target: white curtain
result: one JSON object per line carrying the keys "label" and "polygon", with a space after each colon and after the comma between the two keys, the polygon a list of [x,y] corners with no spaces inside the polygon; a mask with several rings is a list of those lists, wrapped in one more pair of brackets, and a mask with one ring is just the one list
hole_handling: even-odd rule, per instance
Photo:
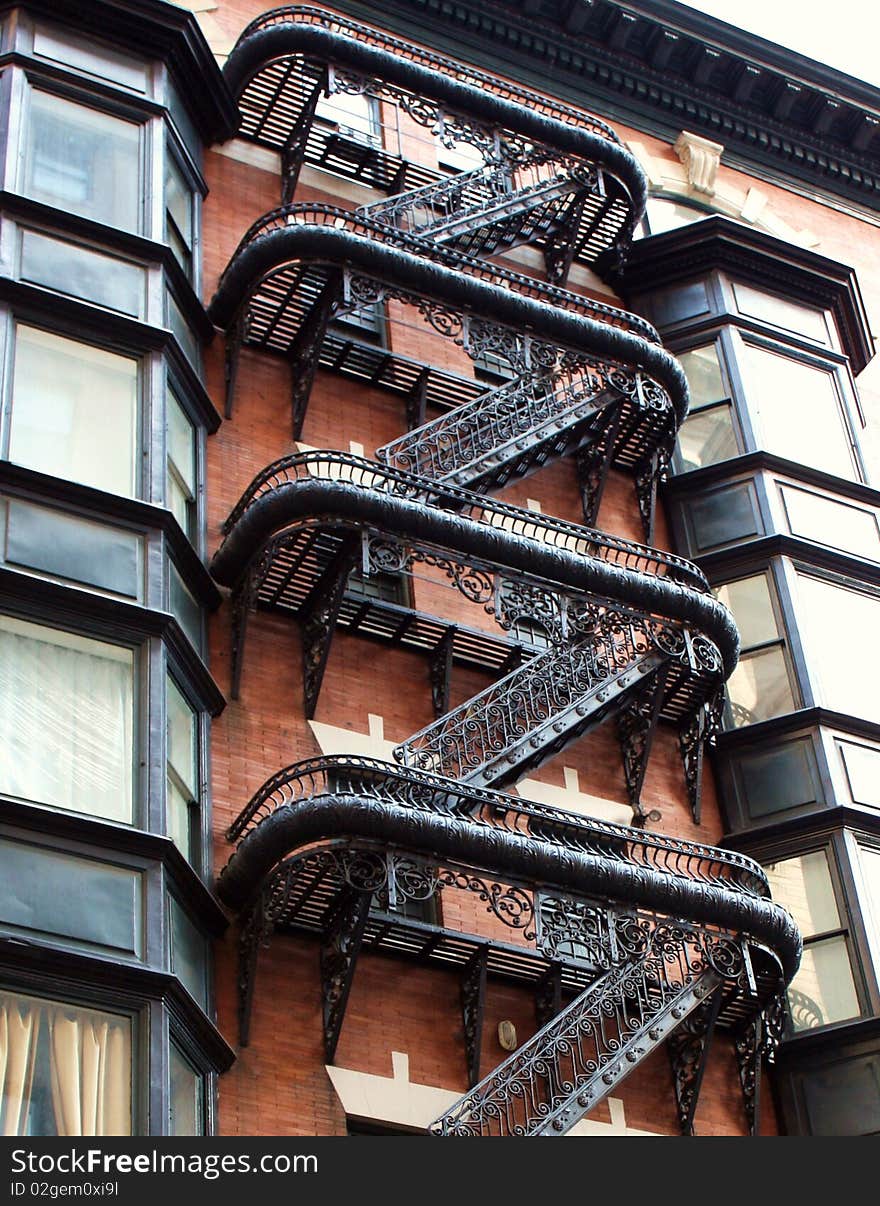
{"label": "white curtain", "polygon": [[51,1094],[58,1136],[126,1135],[131,1133],[130,1029],[127,1023],[111,1021],[100,1015],[58,1007],[51,1011],[49,1022],[51,1041]]}
{"label": "white curtain", "polygon": [[132,659],[131,652],[3,617],[0,621],[0,792],[120,821],[131,821],[133,764],[132,759]]}
{"label": "white curtain", "polygon": [[40,1009],[22,1001],[0,995],[0,1135],[8,1137],[22,1134],[31,1097],[35,1058],[40,1028]]}

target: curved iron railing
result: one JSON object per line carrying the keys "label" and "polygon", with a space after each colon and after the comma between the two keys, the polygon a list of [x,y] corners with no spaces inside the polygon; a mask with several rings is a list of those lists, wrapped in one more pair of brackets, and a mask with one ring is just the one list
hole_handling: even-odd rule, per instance
{"label": "curved iron railing", "polygon": [[543,303],[623,331],[631,332],[651,344],[660,345],[660,338],[655,328],[644,318],[585,296],[435,243],[413,231],[403,231],[366,213],[321,203],[298,202],[276,208],[254,221],[240,240],[219,282],[208,313],[221,320],[230,308],[224,304],[228,283],[243,255],[274,233],[287,230],[292,226],[327,227],[407,251],[478,281],[497,286],[519,296]]}
{"label": "curved iron railing", "polygon": [[702,593],[709,593],[708,582],[701,570],[686,559],[570,522],[541,514],[454,486],[436,486],[431,480],[349,454],[332,450],[311,450],[281,458],[262,469],[247,486],[222,526],[227,535],[257,501],[289,483],[324,478],[375,490],[391,497],[418,500],[428,507],[453,511],[457,515],[483,525],[588,558],[593,558],[647,575],[667,578]]}
{"label": "curved iron railing", "polygon": [[317,7],[295,5],[278,7],[262,14],[250,22],[241,33],[229,57],[226,75],[238,80],[236,54],[258,33],[284,26],[316,26],[366,45],[374,45],[385,50],[395,59],[416,63],[441,74],[516,103],[576,129],[585,129],[619,146],[622,142],[610,125],[585,111],[561,104],[557,101],[450,58],[397,38],[385,32]]}
{"label": "curved iron railing", "polygon": [[760,899],[770,897],[765,870],[748,856],[684,839],[588,817],[498,791],[458,783],[420,769],[352,755],[321,756],[295,763],[278,771],[263,784],[226,830],[227,840],[239,844],[267,818],[302,801],[330,794],[363,795],[414,809],[458,818],[475,827],[494,829],[551,844],[561,851],[570,850],[603,858],[641,870],[685,878],[700,884],[713,885]]}

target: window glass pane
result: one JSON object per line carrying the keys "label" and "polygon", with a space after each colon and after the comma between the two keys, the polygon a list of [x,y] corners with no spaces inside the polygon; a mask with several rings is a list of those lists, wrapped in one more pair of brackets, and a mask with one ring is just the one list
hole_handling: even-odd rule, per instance
{"label": "window glass pane", "polygon": [[677,357],[686,375],[690,391],[692,408],[696,408],[708,403],[719,401],[727,396],[727,390],[723,379],[716,344],[709,344],[704,346],[678,353]]}
{"label": "window glass pane", "polygon": [[191,257],[193,238],[193,212],[194,198],[193,193],[182,172],[170,150],[166,149],[165,168],[166,238],[184,270],[189,274],[191,267]]}
{"label": "window glass pane", "polygon": [[188,788],[192,798],[197,798],[197,718],[195,712],[188,704],[172,679],[168,676],[167,681],[168,754],[169,761],[183,785]]}
{"label": "window glass pane", "polygon": [[192,364],[198,369],[200,362],[200,346],[197,339],[183,313],[171,294],[166,291],[166,310],[168,327],[176,337],[184,353]]}
{"label": "window glass pane", "polygon": [[859,855],[866,900],[863,913],[874,958],[875,967],[880,971],[880,847],[860,847]]}
{"label": "window glass pane", "polygon": [[124,822],[132,820],[134,658],[131,650],[6,617],[0,617],[0,791],[10,795]]}
{"label": "window glass pane", "polygon": [[822,704],[834,710],[853,714],[880,723],[880,694],[877,689],[880,672],[880,644],[874,637],[880,627],[880,599],[808,575],[799,575],[798,605],[811,673],[815,673]]}
{"label": "window glass pane", "polygon": [[135,317],[142,317],[145,294],[145,269],[115,257],[107,256],[87,248],[30,231],[22,231],[21,278],[71,296],[77,297]]}
{"label": "window glass pane", "polygon": [[765,575],[761,574],[718,586],[715,590],[716,597],[732,612],[739,630],[743,647],[747,648],[778,638],[779,632],[772,603],[769,585]]}
{"label": "window glass pane", "polygon": [[172,1041],[170,1048],[170,1104],[169,1133],[173,1135],[192,1136],[204,1134],[204,1089],[203,1078],[192,1066]]}
{"label": "window glass pane", "polygon": [[780,296],[737,282],[733,287],[737,306],[741,313],[824,344],[829,344],[828,329],[823,311],[798,304]]}
{"label": "window glass pane", "polygon": [[678,432],[677,452],[680,472],[723,461],[738,456],[739,449],[733,425],[730,405],[724,404],[695,412],[689,415]]}
{"label": "window glass pane", "polygon": [[128,230],[139,230],[140,224],[140,126],[70,101],[59,96],[35,90],[31,93],[26,138],[23,191],[29,196],[83,217]]}
{"label": "window glass pane", "polygon": [[875,513],[799,489],[780,487],[791,534],[874,560],[880,559],[880,534]]}
{"label": "window glass pane", "polygon": [[166,831],[186,858],[192,861],[194,853],[194,829],[199,823],[197,808],[199,792],[198,748],[197,744],[198,730],[197,715],[184,698],[171,677],[167,675],[167,758]]}
{"label": "window glass pane", "polygon": [[776,646],[743,656],[728,681],[727,688],[731,720],[735,728],[754,723],[793,711],[794,702],[788,677],[785,657],[782,649]]}
{"label": "window glass pane", "polygon": [[132,1134],[132,1027],[130,1019],[115,1014],[18,994],[0,992],[0,1052],[5,1057],[0,1063],[0,1133],[11,1136],[119,1136]]}
{"label": "window glass pane", "polygon": [[843,935],[811,944],[805,947],[799,969],[792,982],[787,995],[792,1027],[796,1032],[859,1016],[860,1009],[845,940]]}
{"label": "window glass pane", "polygon": [[177,570],[172,563],[170,567],[170,608],[172,613],[197,650],[201,651],[201,611],[195,599],[186,588]]}
{"label": "window glass pane", "polygon": [[9,459],[17,463],[118,494],[135,494],[136,417],[138,406],[138,361],[130,358],[37,329],[18,325],[16,330]]}
{"label": "window glass pane", "polygon": [[62,34],[38,27],[34,31],[34,54],[58,63],[119,84],[142,93],[146,91],[147,75],[145,65],[108,47],[96,45],[92,40],[79,37],[66,30]]}
{"label": "window glass pane", "polygon": [[172,972],[178,977],[196,1001],[204,1008],[207,1000],[207,947],[204,939],[185,911],[173,897],[169,897],[170,911],[171,963]]}
{"label": "window glass pane", "polygon": [[744,356],[748,385],[748,404],[754,419],[758,445],[770,452],[796,462],[847,478],[856,477],[850,443],[833,374],[829,372],[746,343]]}
{"label": "window glass pane", "polygon": [[840,928],[840,916],[836,900],[826,851],[818,850],[768,866],[766,870],[773,899],[782,904],[791,912],[805,938]]}
{"label": "window glass pane", "polygon": [[196,442],[195,429],[172,391],[168,390],[166,397],[167,439],[167,489],[166,504],[175,515],[182,529],[191,539],[194,535],[196,514],[195,502],[196,488]]}
{"label": "window glass pane", "polygon": [[376,110],[376,102],[370,97],[364,94],[338,92],[329,96],[321,95],[316,108],[316,117],[334,125],[340,134],[357,141],[376,146],[382,145]]}

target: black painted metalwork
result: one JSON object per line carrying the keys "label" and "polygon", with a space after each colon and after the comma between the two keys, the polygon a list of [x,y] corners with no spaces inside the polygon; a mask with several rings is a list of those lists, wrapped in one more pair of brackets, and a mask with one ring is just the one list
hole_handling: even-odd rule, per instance
{"label": "black painted metalwork", "polygon": [[462,974],[460,995],[462,1012],[468,1082],[471,1087],[477,1084],[480,1078],[480,1068],[487,974],[487,963],[488,955],[487,946],[474,952],[466,964]]}
{"label": "black painted metalwork", "polygon": [[359,549],[357,539],[351,536],[344,541],[327,567],[303,606],[301,620],[302,659],[305,714],[310,720],[314,716],[332,640],[349,575],[357,560]]}
{"label": "black painted metalwork", "polygon": [[624,773],[630,805],[633,811],[633,823],[645,823],[648,817],[641,805],[641,794],[650,754],[664,700],[668,670],[667,665],[661,665],[618,714],[617,723],[623,758]]}
{"label": "black painted metalwork", "polygon": [[[332,1060],[371,901],[388,914],[441,893],[468,893],[511,930],[542,967],[536,1003],[544,1029],[435,1125],[435,1133],[563,1133],[669,1035],[682,1128],[690,1132],[711,1029],[745,1025],[796,968],[800,941],[790,916],[766,901],[763,874],[737,856],[647,834],[640,798],[653,737],[662,718],[678,727],[693,813],[698,818],[701,747],[714,726],[720,686],[737,661],[736,630],[694,566],[648,548],[492,501],[478,491],[516,479],[559,456],[575,454],[585,516],[594,521],[611,467],[631,472],[648,541],[652,540],[657,491],[688,403],[684,376],[645,321],[559,288],[574,261],[625,251],[643,181],[610,131],[538,99],[527,110],[518,91],[388,37],[317,10],[291,9],[268,14],[248,27],[229,59],[227,74],[242,98],[245,136],[283,150],[286,205],[253,224],[224,274],[210,310],[216,324],[231,325],[230,377],[241,341],[288,355],[294,374],[294,432],[298,436],[317,365],[350,370],[375,385],[393,362],[386,351],[365,353],[327,329],[331,320],[394,300],[474,358],[497,357],[514,373],[498,388],[477,389],[446,414],[426,422],[430,369],[410,366],[404,377],[409,432],[378,451],[379,463],[328,451],[282,458],[256,477],[228,518],[212,572],[235,591],[235,660],[239,660],[247,609],[258,604],[288,608],[302,622],[307,716],[311,717],[357,549],[364,571],[444,580],[524,642],[506,658],[499,681],[453,710],[448,686],[459,633],[451,623],[426,647],[436,720],[395,749],[400,768],[361,759],[322,759],[288,768],[265,785],[229,831],[240,846],[217,882],[221,898],[234,909],[260,897],[263,927],[321,931],[327,1057]],[[484,788],[516,778],[610,715],[617,715],[634,828],[600,825]],[[374,138],[315,132],[320,86],[329,94],[349,93],[396,105],[450,148],[465,144],[480,154],[483,165],[445,177],[417,172]],[[357,211],[293,203],[293,181],[303,162],[318,162],[383,188],[389,196]],[[493,943],[475,940],[458,959],[469,1084],[478,1078],[484,995]],[[525,242],[542,250],[552,284],[542,284],[479,258]],[[242,973],[243,1000],[253,989],[253,951]],[[414,946],[423,958],[441,942],[436,935]],[[582,995],[563,1009],[563,986]]]}
{"label": "black painted metalwork", "polygon": [[667,1049],[672,1069],[674,1090],[678,1111],[681,1134],[688,1136],[694,1135],[694,1119],[713,1035],[722,1001],[722,990],[720,986],[670,1034],[667,1040]]}
{"label": "black painted metalwork", "polygon": [[266,916],[264,896],[260,894],[242,915],[239,925],[239,946],[238,1009],[239,1043],[243,1048],[249,1044],[251,1019],[259,949],[267,943],[271,933],[271,923]]}
{"label": "black painted metalwork", "polygon": [[535,986],[535,1011],[536,1019],[539,1029],[544,1027],[561,1012],[563,1006],[562,991],[562,968],[560,963],[554,961]]}
{"label": "black painted metalwork", "polygon": [[300,438],[322,343],[331,317],[338,308],[342,289],[342,272],[332,272],[328,276],[298,331],[291,343],[288,354],[291,370],[292,438],[296,440]]}
{"label": "black painted metalwork", "polygon": [[760,1126],[760,1094],[762,1061],[764,1053],[764,1018],[759,1012],[750,1018],[736,1033],[734,1039],[734,1046],[745,1108],[750,1134],[758,1135]]}
{"label": "black painted metalwork", "polygon": [[685,772],[685,780],[694,823],[699,825],[701,821],[702,774],[705,745],[713,741],[721,726],[721,720],[725,701],[723,692],[718,692],[708,700],[704,706],[696,710],[686,718],[679,731],[679,746]]}
{"label": "black painted metalwork", "polygon": [[623,416],[623,408],[617,407],[612,410],[608,409],[600,432],[593,440],[576,451],[574,458],[585,524],[595,527]]}
{"label": "black painted metalwork", "polygon": [[[267,12],[244,30],[225,65],[224,75],[240,103],[243,135],[277,149],[284,144],[287,130],[301,121],[319,71],[329,63],[328,92],[361,93],[385,104],[397,106],[416,122],[438,133],[441,143],[451,147],[464,143],[477,149],[489,163],[522,155],[537,144],[601,167],[609,183],[583,212],[569,216],[580,258],[591,264],[607,246],[628,240],[643,210],[647,183],[637,163],[608,125],[584,113],[383,33],[319,9],[297,6]],[[352,141],[313,127],[306,148],[307,159],[395,192],[431,176],[409,163],[380,141],[361,136]]]}
{"label": "black painted metalwork", "polygon": [[630,915],[617,926],[618,961],[570,1005],[430,1126],[430,1134],[461,1136],[494,1136],[564,1135],[570,1128],[726,982],[738,982],[742,971],[742,947],[734,935],[722,933],[711,936],[683,925]]}
{"label": "black painted metalwork", "polygon": [[449,708],[450,683],[453,660],[455,637],[455,628],[450,626],[432,653],[429,664],[433,708],[436,717],[442,716]]}
{"label": "black painted metalwork", "polygon": [[371,903],[371,893],[348,888],[341,894],[321,945],[320,957],[324,1046],[326,1062],[333,1063]]}

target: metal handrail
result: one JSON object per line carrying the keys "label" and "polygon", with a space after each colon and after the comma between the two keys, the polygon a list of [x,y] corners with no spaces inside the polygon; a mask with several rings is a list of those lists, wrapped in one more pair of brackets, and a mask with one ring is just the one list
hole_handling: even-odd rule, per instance
{"label": "metal handrail", "polygon": [[323,477],[373,489],[393,496],[418,499],[437,509],[450,510],[473,521],[534,539],[548,545],[573,551],[581,555],[620,565],[652,576],[669,578],[705,594],[709,592],[708,582],[700,569],[686,559],[570,522],[541,514],[452,485],[444,485],[347,453],[331,450],[314,450],[288,455],[265,467],[251,481],[222,527],[227,535],[249,508],[261,497],[283,485],[296,481]]}
{"label": "metal handrail", "polygon": [[349,36],[358,41],[387,50],[396,56],[448,75],[457,81],[489,91],[503,99],[513,101],[562,123],[590,131],[618,146],[622,145],[621,139],[607,123],[586,111],[565,105],[451,58],[404,41],[377,29],[316,7],[294,5],[280,7],[259,15],[245,27],[236,43],[236,49],[258,31],[290,23],[318,25],[333,32]]}
{"label": "metal handrail", "polygon": [[328,226],[365,238],[398,247],[467,275],[518,294],[638,335],[652,344],[661,344],[660,336],[652,325],[638,316],[606,304],[462,253],[416,234],[373,219],[363,214],[331,205],[299,202],[279,207],[261,216],[245,232],[218,283],[217,292],[221,293],[228,273],[242,252],[266,235],[293,225]]}
{"label": "metal handrail", "polygon": [[754,898],[767,899],[770,895],[766,873],[755,861],[739,853],[642,829],[587,817],[499,791],[462,784],[414,767],[404,767],[372,758],[336,754],[305,760],[281,769],[260,787],[226,831],[227,840],[238,843],[278,810],[328,793],[372,795],[407,805],[414,810],[456,815],[469,825],[517,833],[561,847],[674,876],[726,888]]}

